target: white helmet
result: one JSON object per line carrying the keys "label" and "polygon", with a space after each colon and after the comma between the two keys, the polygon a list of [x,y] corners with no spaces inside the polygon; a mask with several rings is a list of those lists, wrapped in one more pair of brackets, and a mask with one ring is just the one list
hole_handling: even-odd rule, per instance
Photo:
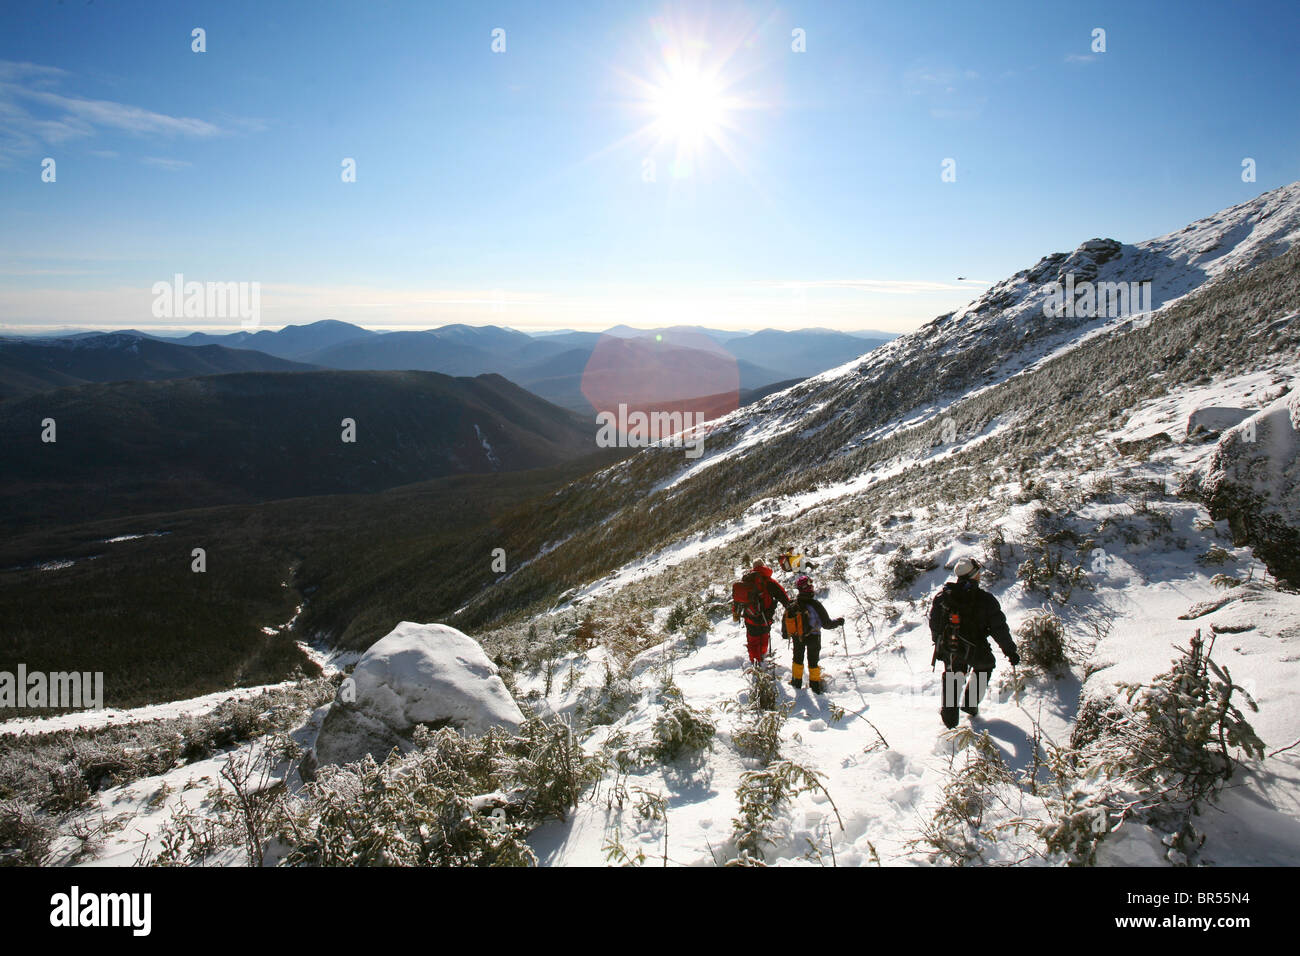
{"label": "white helmet", "polygon": [[954,574],[960,579],[971,578],[978,574],[981,569],[979,563],[972,558],[968,557],[963,557],[958,560],[954,566]]}

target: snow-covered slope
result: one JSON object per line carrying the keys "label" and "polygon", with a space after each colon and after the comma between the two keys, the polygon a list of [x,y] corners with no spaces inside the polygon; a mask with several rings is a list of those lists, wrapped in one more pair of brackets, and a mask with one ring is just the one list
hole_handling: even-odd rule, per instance
{"label": "snow-covered slope", "polygon": [[[958,554],[999,555],[1003,569],[989,582],[1014,628],[1048,604],[1064,619],[1074,664],[1059,679],[1035,672],[1017,692],[1004,661],[973,730],[988,733],[1010,770],[1024,774],[1054,746],[1067,747],[1081,700],[1109,697],[1119,681],[1145,682],[1164,670],[1196,631],[1223,631],[1213,655],[1261,705],[1253,724],[1272,749],[1300,737],[1300,596],[1269,590],[1219,587],[1216,575],[1261,576],[1249,550],[1231,547],[1225,522],[1210,522],[1202,505],[1178,499],[1172,490],[1179,476],[1206,463],[1214,445],[1173,443],[1144,461],[1115,451],[1115,444],[1184,431],[1188,408],[1218,402],[1257,406],[1271,394],[1272,373],[1242,376],[1182,401],[1166,400],[1138,409],[1125,428],[1100,437],[1109,447],[1082,469],[1083,448],[1069,448],[1033,480],[1046,499],[1028,498],[1015,481],[992,489],[977,517],[960,501],[885,520],[875,534],[828,540],[816,559],[832,570],[821,595],[830,612],[848,617],[845,633],[827,633],[821,662],[834,681],[825,697],[783,687],[780,700],[794,708],[781,730],[782,757],[824,773],[826,792],[801,795],[780,815],[766,862],[830,864],[849,865],[929,862],[935,851],[922,837],[956,765],[961,766],[963,741],[943,732],[937,714],[940,679],[930,670],[926,604]],[[587,744],[596,748],[616,736],[648,737],[667,704],[660,691],[667,672],[692,705],[718,715],[719,738],[698,767],[662,766],[625,777],[620,785],[664,794],[668,802],[667,822],[640,819],[634,806],[592,801],[567,821],[542,828],[532,841],[542,861],[553,865],[600,864],[611,835],[658,862],[667,830],[670,862],[703,865],[735,855],[732,827],[742,775],[760,764],[737,753],[736,740],[746,725],[745,643],[739,627],[723,619],[697,641],[678,636],[631,659],[626,672],[634,701],[615,723],[597,728]],[[1300,857],[1300,758],[1284,754],[1245,769],[1222,804],[1197,816],[1195,826],[1208,837],[1198,862],[1223,865],[1292,864]],[[1033,530],[1060,495],[1082,494],[1091,500],[1069,510],[1069,521],[1098,534],[1089,551],[1068,556],[1082,565],[1086,580],[1064,602],[1015,579],[1015,566],[1032,548]],[[545,698],[558,712],[570,711],[599,689],[609,657],[600,650],[566,656],[550,682],[571,689]],[[1099,855],[1100,864],[1166,863],[1165,833],[1135,823]],[[901,551],[935,565],[899,594],[890,590],[891,558]],[[1033,862],[1028,840],[1007,839],[982,846],[982,863]],[[1039,823],[1051,818],[1043,800],[1028,793],[1007,817]],[[788,646],[777,640],[779,672],[789,677]],[[659,590],[644,576],[639,590]],[[541,689],[537,676],[522,689]]]}
{"label": "snow-covered slope", "polygon": [[[614,623],[650,605],[660,634],[669,607],[721,601],[743,553],[773,557],[778,545],[808,543],[824,567],[819,575],[828,608],[849,618],[846,638],[835,635],[823,660],[837,678],[825,699],[781,690],[794,711],[782,730],[783,756],[826,774],[826,794],[805,794],[782,814],[768,862],[828,861],[833,843],[839,862],[922,862],[935,853],[922,837],[960,758],[961,741],[940,734],[924,609],[958,553],[990,554],[998,568],[989,581],[1014,628],[1047,605],[1064,620],[1074,664],[1060,680],[1037,674],[1013,695],[1004,663],[980,722],[1010,768],[1024,772],[1053,745],[1067,747],[1081,700],[1111,698],[1117,681],[1150,682],[1196,634],[1219,635],[1213,656],[1262,706],[1254,725],[1272,749],[1300,737],[1294,641],[1300,630],[1300,597],[1247,583],[1269,576],[1248,547],[1234,547],[1226,522],[1213,522],[1202,504],[1177,495],[1188,474],[1204,473],[1216,446],[1186,432],[1191,413],[1212,406],[1258,411],[1296,387],[1296,256],[1279,259],[1300,237],[1300,184],[1293,184],[1159,238],[1131,245],[1095,240],[995,285],[971,305],[848,364],[711,424],[700,460],[634,458],[597,479],[646,497],[609,516],[600,530],[566,545],[617,552],[628,533],[640,553],[580,585],[534,623],[542,634],[582,621]],[[667,820],[646,823],[629,807],[598,801],[538,833],[533,843],[546,863],[600,862],[612,833],[658,860],[666,834],[670,861],[700,864],[727,858],[743,775],[759,766],[736,748],[746,689],[743,634],[729,620],[713,621],[699,644],[678,637],[619,664],[607,647],[567,654],[559,671],[520,682],[546,709],[571,712],[621,673],[628,710],[612,724],[595,728],[588,746],[649,734],[670,702],[659,690],[668,671],[692,706],[710,709],[720,723],[714,748],[691,773],[670,765],[621,780],[666,798]],[[1199,815],[1200,863],[1290,863],[1300,856],[1300,760],[1291,749],[1245,769],[1224,805],[1239,813]],[[1153,315],[1049,319],[1042,310],[1053,282],[1069,272],[1092,282],[1152,282]],[[1137,822],[1097,858],[1110,863],[1178,861],[1166,835]],[[985,842],[978,858],[991,863],[1026,859],[1028,841]],[[1030,794],[1015,811],[1020,820],[1050,820],[1047,804]],[[1073,588],[1034,573],[1055,561],[1075,573]],[[898,590],[899,566],[922,569]]]}
{"label": "snow-covered slope", "polygon": [[[1231,408],[1253,414],[1294,393],[1300,378],[1300,184],[1292,184],[1156,239],[1132,245],[1094,239],[993,286],[975,302],[863,357],[709,424],[699,460],[668,447],[647,450],[561,491],[528,519],[537,547],[456,619],[502,667],[518,700],[542,714],[570,719],[586,751],[607,759],[605,776],[568,817],[542,826],[529,839],[543,865],[591,864],[617,859],[708,865],[736,858],[744,792],[768,781],[781,760],[820,774],[820,784],[776,803],[763,852],[767,864],[918,864],[955,859],[988,864],[1064,862],[1039,834],[1067,819],[1093,833],[1098,863],[1293,864],[1300,856],[1300,748],[1287,748],[1300,734],[1300,596],[1277,588],[1259,556],[1210,515],[1195,493],[1219,446],[1187,425],[1197,410]],[[1228,791],[1169,830],[1168,816],[1135,811],[1121,821],[1095,808],[1108,782],[1096,779],[1065,796],[1049,787],[1052,756],[1079,745],[1077,717],[1115,706],[1123,684],[1152,682],[1199,631],[1239,689],[1236,697],[1271,755],[1239,765]],[[1000,666],[982,713],[956,733],[942,732],[926,617],[930,598],[960,554],[976,555],[1014,630],[1055,615],[1063,627],[1070,663],[1058,672]],[[824,697],[781,685],[771,719],[753,710],[742,629],[726,613],[727,590],[744,554],[771,558],[788,543],[811,554],[822,599],[848,626],[825,636],[822,663],[832,680]],[[1069,273],[1079,282],[1151,282],[1153,312],[1144,316],[1048,317],[1043,308],[1054,282]],[[628,761],[619,757],[671,730],[683,705],[715,726],[711,745],[670,761]],[[1008,769],[990,788],[980,821],[956,826],[943,813],[973,765]],[[763,720],[778,755],[754,756],[753,737]],[[787,645],[776,639],[778,674],[788,677]],[[495,628],[493,614],[528,608]]]}

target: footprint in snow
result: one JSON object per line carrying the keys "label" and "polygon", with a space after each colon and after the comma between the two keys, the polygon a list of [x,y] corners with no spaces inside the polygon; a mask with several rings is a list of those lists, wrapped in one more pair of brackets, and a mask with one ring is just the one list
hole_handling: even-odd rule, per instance
{"label": "footprint in snow", "polygon": [[882,762],[886,765],[885,770],[896,778],[901,779],[907,774],[908,766],[907,758],[900,752],[890,750],[884,752],[881,756]]}
{"label": "footprint in snow", "polygon": [[906,808],[914,805],[918,800],[922,787],[918,784],[908,784],[891,794],[888,799],[901,808]]}

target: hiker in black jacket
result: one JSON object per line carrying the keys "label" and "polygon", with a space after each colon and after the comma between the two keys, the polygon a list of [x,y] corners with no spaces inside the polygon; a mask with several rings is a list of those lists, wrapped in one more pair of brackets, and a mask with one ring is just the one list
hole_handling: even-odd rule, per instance
{"label": "hiker in black jacket", "polygon": [[953,728],[959,722],[958,708],[972,717],[976,716],[996,662],[988,640],[992,636],[1013,667],[1021,661],[997,598],[978,587],[980,565],[972,559],[963,557],[953,567],[957,580],[946,584],[934,599],[930,614],[930,628],[935,648],[935,659],[945,663],[941,717],[946,727]]}
{"label": "hiker in black jacket", "polygon": [[[821,631],[825,628],[835,629],[844,625],[844,618],[832,619],[821,602],[815,598],[813,584],[806,575],[800,575],[795,582],[797,597],[788,610],[795,612],[806,612],[807,632],[801,636],[786,634],[793,642],[793,654],[791,687],[801,688],[805,653],[807,657],[810,690],[818,694],[824,693],[819,662],[821,643]],[[787,630],[783,619],[783,633]]]}

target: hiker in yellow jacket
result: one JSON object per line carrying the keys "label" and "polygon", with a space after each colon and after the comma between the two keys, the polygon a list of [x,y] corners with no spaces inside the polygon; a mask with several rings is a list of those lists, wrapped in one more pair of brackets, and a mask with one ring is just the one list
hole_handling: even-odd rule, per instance
{"label": "hiker in yellow jacket", "polygon": [[795,553],[793,547],[787,546],[778,556],[778,563],[781,569],[788,573],[802,573],[813,569],[817,566],[811,562],[807,553]]}
{"label": "hiker in yellow jacket", "polygon": [[788,610],[782,622],[782,634],[793,642],[793,655],[791,687],[802,689],[805,654],[807,659],[810,689],[817,694],[823,693],[823,681],[819,664],[821,645],[821,631],[825,628],[835,629],[843,626],[844,618],[831,619],[823,604],[815,598],[813,583],[807,575],[800,575],[795,582],[797,597]]}

